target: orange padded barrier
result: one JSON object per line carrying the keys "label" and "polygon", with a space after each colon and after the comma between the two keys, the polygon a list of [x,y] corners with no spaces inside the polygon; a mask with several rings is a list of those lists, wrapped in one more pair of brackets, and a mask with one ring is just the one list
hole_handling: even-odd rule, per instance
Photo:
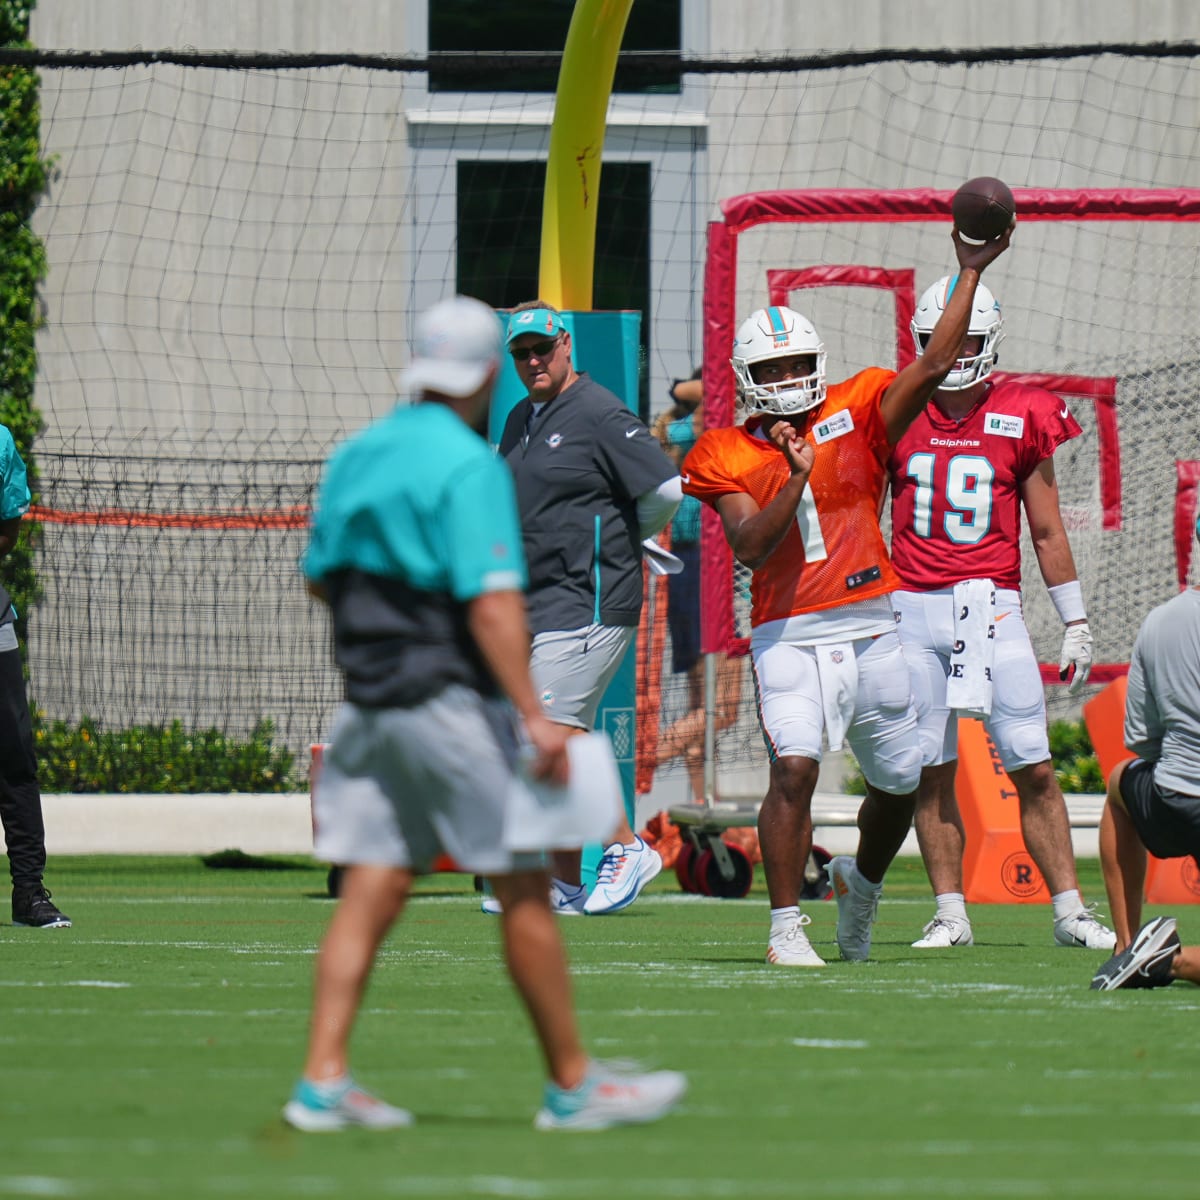
{"label": "orange padded barrier", "polygon": [[1146,901],[1152,904],[1172,906],[1182,903],[1200,904],[1200,871],[1194,858],[1189,856],[1164,860],[1149,856],[1146,885]]}
{"label": "orange padded barrier", "polygon": [[1123,739],[1124,712],[1127,689],[1127,676],[1119,676],[1083,705],[1083,716],[1097,759],[1100,771],[1106,783],[1114,768],[1122,762],[1135,756],[1124,746]]}
{"label": "orange padded barrier", "polygon": [[1000,762],[999,755],[980,720],[959,719],[956,794],[966,836],[963,864],[964,892],[967,902],[980,903],[1048,902],[1050,894],[1034,861],[1025,846],[1021,832],[1017,791]]}
{"label": "orange padded barrier", "polygon": [[[1106,782],[1113,769],[1122,762],[1135,756],[1123,744],[1123,730],[1127,677],[1121,675],[1083,706],[1083,715],[1101,772]],[[1145,894],[1146,901],[1151,904],[1174,905],[1182,903],[1200,903],[1200,871],[1191,857],[1160,859],[1150,854],[1148,861]]]}

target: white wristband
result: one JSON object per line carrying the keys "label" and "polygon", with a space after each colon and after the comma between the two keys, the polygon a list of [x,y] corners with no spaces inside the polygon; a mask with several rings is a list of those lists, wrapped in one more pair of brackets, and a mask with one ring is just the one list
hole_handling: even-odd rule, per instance
{"label": "white wristband", "polygon": [[1078,579],[1048,588],[1048,593],[1060,617],[1064,624],[1087,619],[1080,583]]}

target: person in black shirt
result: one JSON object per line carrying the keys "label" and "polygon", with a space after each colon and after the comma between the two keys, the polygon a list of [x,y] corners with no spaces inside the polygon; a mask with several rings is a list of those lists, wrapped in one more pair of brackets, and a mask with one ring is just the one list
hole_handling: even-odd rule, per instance
{"label": "person in black shirt", "polygon": [[[635,637],[643,594],[642,541],[664,528],[683,495],[676,468],[643,423],[615,395],[575,369],[571,356],[572,340],[561,313],[540,299],[516,306],[508,320],[507,345],[528,395],[510,412],[499,447],[515,478],[529,578],[528,605],[533,640],[531,671],[549,716],[558,723],[584,732],[592,729],[602,695]],[[561,914],[615,912],[629,905],[662,868],[661,858],[623,820],[598,865],[596,888],[588,896],[582,884],[579,851],[555,852],[551,902]],[[495,900],[487,898],[484,911],[496,911]]]}
{"label": "person in black shirt", "polygon": [[[72,921],[53,904],[42,880],[46,862],[45,833],[31,719],[15,627],[17,615],[7,591],[0,586],[0,819],[3,825],[12,881],[12,924],[45,929],[70,927]],[[0,560],[17,544],[22,516],[28,511],[31,499],[25,466],[9,430],[0,424]]]}

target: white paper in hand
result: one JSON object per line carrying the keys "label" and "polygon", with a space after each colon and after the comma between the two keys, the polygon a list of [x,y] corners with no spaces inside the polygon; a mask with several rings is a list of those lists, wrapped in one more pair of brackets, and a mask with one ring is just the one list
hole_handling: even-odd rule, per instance
{"label": "white paper in hand", "polygon": [[568,786],[562,787],[531,779],[523,768],[513,776],[506,809],[503,840],[506,850],[530,851],[578,848],[586,843],[609,842],[619,822],[622,803],[622,792],[618,768],[608,736],[600,731],[571,737],[567,745],[570,772]]}

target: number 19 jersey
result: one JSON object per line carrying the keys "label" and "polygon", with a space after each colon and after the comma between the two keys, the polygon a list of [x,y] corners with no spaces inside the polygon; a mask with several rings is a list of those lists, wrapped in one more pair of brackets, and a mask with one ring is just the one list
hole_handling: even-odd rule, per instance
{"label": "number 19 jersey", "polygon": [[905,589],[921,591],[947,587],[966,579],[991,578],[998,588],[1021,588],[1021,485],[1062,444],[1082,432],[1065,403],[1046,389],[1016,382],[991,383],[979,402],[961,421],[948,417],[932,400],[893,448],[888,464],[892,493],[892,561]]}

